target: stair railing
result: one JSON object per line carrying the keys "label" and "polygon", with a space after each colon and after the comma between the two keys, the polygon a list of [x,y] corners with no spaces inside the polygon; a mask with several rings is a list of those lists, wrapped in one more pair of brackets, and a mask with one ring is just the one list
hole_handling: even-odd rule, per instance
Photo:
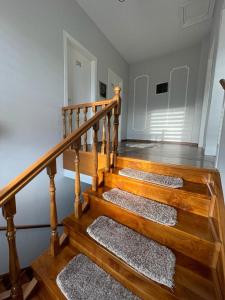
{"label": "stair railing", "polygon": [[[57,172],[56,163],[56,158],[60,156],[66,149],[73,148],[75,151],[75,162],[74,160],[76,174],[75,181],[75,196],[74,205],[76,218],[80,217],[86,206],[82,205],[80,197],[81,191],[79,165],[79,152],[81,145],[81,140],[83,137],[83,150],[87,149],[87,134],[88,130],[93,129],[93,138],[92,149],[93,155],[94,173],[92,185],[93,190],[97,191],[98,181],[98,138],[99,122],[103,119],[104,130],[101,131],[104,136],[102,141],[107,157],[106,169],[108,170],[116,164],[116,160],[118,143],[118,131],[121,102],[120,93],[120,87],[114,87],[115,96],[111,99],[90,103],[85,103],[74,106],[65,107],[62,111],[63,119],[63,140],[44,155],[38,160],[2,189],[0,191],[0,207],[2,207],[3,215],[6,220],[6,236],[8,241],[9,255],[9,271],[11,283],[11,288],[10,295],[12,299],[24,299],[26,292],[24,292],[20,281],[20,266],[17,252],[16,241],[16,231],[14,221],[14,217],[16,213],[16,194],[31,182],[42,170],[46,169],[49,177],[50,213],[51,236],[50,241],[50,251],[51,255],[56,256],[59,252],[63,239],[59,238],[57,227],[58,223],[56,201],[55,176]],[[111,122],[110,120],[112,113],[114,117],[113,134],[113,148],[112,146],[113,159],[112,166],[110,163],[110,132]],[[77,129],[73,130],[72,121],[74,112],[75,112]],[[80,125],[79,115],[81,108],[84,113],[83,123]],[[91,108],[94,114],[88,121],[87,114],[89,108]],[[69,127],[65,122],[68,114]],[[106,132],[106,125],[107,127],[107,135]],[[97,111],[100,107],[102,109]]]}

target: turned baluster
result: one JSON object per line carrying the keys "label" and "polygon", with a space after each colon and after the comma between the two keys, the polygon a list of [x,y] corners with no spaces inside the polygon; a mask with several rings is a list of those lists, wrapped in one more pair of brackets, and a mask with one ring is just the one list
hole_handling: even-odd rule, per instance
{"label": "turned baluster", "polygon": [[[83,139],[83,151],[85,151],[86,153],[87,149],[87,130],[84,134]],[[84,118],[84,122],[88,121],[87,120],[87,111],[88,111],[87,107],[85,107],[83,108]]]}
{"label": "turned baluster", "polygon": [[81,217],[82,213],[82,206],[80,197],[81,193],[80,175],[79,162],[80,162],[79,155],[80,144],[80,140],[76,142],[74,146],[75,152],[75,174],[76,172],[75,179],[75,197],[74,206],[75,214],[75,218],[78,219]]}
{"label": "turned baluster", "polygon": [[79,123],[80,121],[79,116],[80,112],[80,108],[79,108],[77,109],[76,110],[76,128],[79,128]]}
{"label": "turned baluster", "polygon": [[119,122],[119,118],[121,107],[121,100],[120,96],[121,88],[119,87],[115,87],[114,90],[115,95],[112,99],[117,101],[117,105],[113,110],[114,119],[113,134],[113,166],[116,167],[116,163],[118,147],[118,136]]}
{"label": "turned baluster", "polygon": [[[106,153],[106,115],[103,119],[103,123],[102,126],[103,124],[102,131],[102,142],[101,153],[104,154]],[[104,104],[103,109],[106,107]]]}
{"label": "turned baluster", "polygon": [[[73,124],[72,120],[73,116],[73,111],[71,108],[69,111],[69,117],[68,115],[69,121],[69,133],[71,134],[73,129],[73,125],[71,124]],[[70,148],[72,149],[73,148],[72,144]]]}
{"label": "turned baluster", "polygon": [[6,220],[7,224],[7,228],[6,235],[8,241],[9,253],[9,270],[11,285],[12,285],[11,290],[11,298],[20,300],[23,299],[23,293],[20,281],[20,267],[16,246],[16,232],[14,222],[14,216],[16,213],[16,208],[15,197],[12,197],[3,207],[3,215]]}
{"label": "turned baluster", "polygon": [[56,192],[55,183],[54,179],[57,171],[56,168],[56,159],[47,166],[47,173],[50,179],[49,187],[50,203],[50,221],[51,229],[50,248],[50,252],[52,256],[56,256],[58,254],[59,250],[59,237],[57,229],[58,221],[57,215],[56,196]]}
{"label": "turned baluster", "polygon": [[95,191],[97,191],[98,183],[98,148],[98,136],[99,122],[97,122],[93,127],[93,143],[92,148],[93,158],[94,172],[92,180],[92,189]]}
{"label": "turned baluster", "polygon": [[107,115],[107,136],[106,153],[106,171],[109,171],[110,169],[110,149],[111,131],[110,133],[111,129],[111,113],[110,111]]}
{"label": "turned baluster", "polygon": [[62,111],[62,117],[63,131],[63,138],[66,138],[67,133],[66,132],[66,112],[63,108]]}

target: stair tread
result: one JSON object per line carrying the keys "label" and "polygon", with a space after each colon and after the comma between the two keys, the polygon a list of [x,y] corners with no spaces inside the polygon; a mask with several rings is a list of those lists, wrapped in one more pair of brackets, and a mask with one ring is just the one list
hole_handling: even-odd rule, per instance
{"label": "stair tread", "polygon": [[[183,187],[174,190],[180,190],[193,193],[204,195],[207,197],[210,197],[210,193],[206,184],[200,183],[196,183],[184,180],[183,181]],[[132,180],[140,182],[140,181],[145,184],[153,185],[153,183],[147,182],[146,182],[132,178],[127,177],[119,174],[119,171],[123,169],[120,168],[114,168],[113,173],[119,175],[119,176],[128,178]],[[167,187],[154,184],[154,185],[167,189],[172,189],[169,187]]]}
{"label": "stair tread", "polygon": [[[177,224],[174,226],[169,227],[173,230],[173,228],[190,234],[210,242],[215,242],[215,240],[209,219],[209,218],[202,216],[197,215],[187,211],[181,210],[183,209],[176,208],[177,212]],[[101,187],[95,192],[90,189],[88,192],[90,195],[94,195],[103,201],[106,201],[103,196],[103,193],[108,191],[112,189],[109,187]],[[129,211],[129,212],[134,214],[137,215],[133,212]],[[119,207],[123,210],[125,208]],[[115,205],[117,204],[113,204],[111,205]],[[162,225],[165,226],[167,225]]]}
{"label": "stair tread", "polygon": [[[173,295],[175,295],[180,299],[201,299],[199,296],[202,296],[202,299],[212,299],[216,299],[213,284],[213,270],[190,258],[185,256],[178,252],[174,251],[176,258],[176,265],[175,284],[175,288],[173,292],[168,288],[154,282],[154,285],[164,289]],[[71,235],[71,239],[78,243],[76,236],[77,234],[85,239],[97,247],[104,248],[97,243],[86,233],[86,229],[95,219],[88,213],[82,216],[80,220],[76,220],[73,216],[66,218],[63,222],[68,229],[72,235],[74,231],[74,239]],[[132,274],[136,276],[142,280],[142,288],[147,288],[145,283],[152,284],[151,280],[133,270],[128,268]],[[183,289],[184,285],[185,287],[190,290],[190,293],[194,293],[192,289],[193,284],[195,292],[199,289],[199,293],[197,298],[187,298],[185,295],[185,289]],[[96,259],[98,258],[96,251],[93,254]],[[83,243],[79,243],[80,246],[83,247]],[[116,258],[111,252],[110,254],[111,256]],[[123,267],[125,263],[121,262],[121,264]]]}

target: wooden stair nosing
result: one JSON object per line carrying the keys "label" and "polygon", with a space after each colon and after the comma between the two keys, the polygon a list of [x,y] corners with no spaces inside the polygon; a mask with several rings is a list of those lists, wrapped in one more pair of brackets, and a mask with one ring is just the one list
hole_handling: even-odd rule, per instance
{"label": "wooden stair nosing", "polygon": [[[105,200],[96,193],[89,191],[90,209],[90,214],[95,218],[99,216],[103,215],[107,216],[124,225],[129,227],[134,230],[164,245],[176,250],[201,262],[201,263],[215,267],[218,258],[219,250],[217,243],[197,236],[188,232],[183,231],[177,226],[166,226],[146,219],[136,214],[122,208]],[[179,213],[178,218],[179,220]]]}
{"label": "wooden stair nosing", "polygon": [[169,164],[156,162],[143,160],[135,158],[118,156],[117,159],[117,168],[131,168],[147,172],[157,173],[163,175],[178,177],[182,177],[184,180],[193,182],[198,183],[203,183],[205,184],[208,180],[209,175],[213,175],[218,174],[218,171],[214,169],[209,169],[190,166],[177,165],[173,164]]}
{"label": "wooden stair nosing", "polygon": [[209,212],[210,202],[210,196],[207,196],[177,189],[173,189],[152,184],[147,183],[116,174],[110,173],[104,173],[104,185],[112,188],[116,187],[129,192],[160,202],[175,207],[204,216],[208,216]]}
{"label": "wooden stair nosing", "polygon": [[[182,265],[183,258],[178,257],[181,254],[177,254],[178,258],[177,262],[182,263],[176,265],[176,287],[175,294],[177,291],[178,295],[176,295],[168,288],[156,283],[137,272],[109,251],[96,242],[86,234],[86,228],[93,220],[90,216],[85,224],[78,226],[76,220],[68,218],[63,221],[68,231],[70,238],[70,242],[81,252],[88,256],[107,271],[113,275],[117,280],[121,280],[120,276],[124,276],[120,273],[125,272],[126,274],[125,278],[135,277],[135,284],[132,288],[132,282],[126,282],[126,286],[133,291],[138,290],[138,295],[146,299],[152,299],[146,296],[148,295],[152,295],[153,299],[158,299],[150,293],[154,292],[157,297],[161,294],[161,299],[184,299],[182,293],[183,287],[182,282],[185,278],[187,286],[192,285],[193,290],[189,290],[193,297],[190,299],[199,299],[202,293],[204,294],[204,299],[215,299],[215,293],[212,281],[211,270],[193,260],[186,258],[187,262],[186,265],[190,268],[188,269]],[[204,286],[198,283],[197,279],[204,283]],[[110,263],[114,266],[113,267],[109,265]],[[184,273],[184,267],[186,270]],[[125,284],[123,279],[123,284]]]}

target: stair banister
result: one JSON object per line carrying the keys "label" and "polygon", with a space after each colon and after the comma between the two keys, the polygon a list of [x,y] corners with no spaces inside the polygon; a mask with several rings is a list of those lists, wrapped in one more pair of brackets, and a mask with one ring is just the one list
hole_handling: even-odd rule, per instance
{"label": "stair banister", "polygon": [[[91,103],[77,105],[75,108],[77,112],[76,121],[78,128],[72,132],[72,117],[70,120],[70,133],[67,137],[66,112],[71,111],[74,107],[69,109],[65,108],[62,110],[63,122],[63,140],[34,163],[2,189],[0,191],[0,207],[2,207],[3,215],[6,220],[7,227],[6,234],[8,240],[9,254],[9,270],[11,282],[11,295],[12,299],[23,299],[27,292],[23,290],[20,281],[20,266],[17,252],[16,241],[16,232],[14,222],[14,216],[16,213],[16,194],[39,174],[46,167],[49,178],[50,212],[51,238],[50,241],[50,252],[53,256],[57,255],[60,249],[60,241],[57,230],[58,219],[57,218],[56,195],[56,191],[54,178],[56,174],[56,158],[62,154],[66,150],[70,148],[75,148],[75,168],[76,172],[75,195],[75,215],[78,219],[82,213],[82,206],[80,200],[80,192],[79,153],[82,135],[86,141],[86,134],[89,129],[93,128],[94,132],[93,148],[95,173],[92,187],[96,191],[98,183],[98,158],[97,145],[98,141],[97,136],[100,120],[110,116],[113,110],[116,120],[114,123],[114,148],[113,146],[114,156],[117,152],[118,140],[118,121],[120,110],[120,89],[116,88],[114,98],[108,100]],[[106,169],[109,168],[110,150],[109,151],[110,135],[110,130],[108,127],[107,158]],[[96,114],[87,121],[87,107],[94,107]],[[81,108],[83,108],[86,116],[82,125],[79,124],[79,113]],[[102,107],[102,110],[96,112],[97,107]]]}

